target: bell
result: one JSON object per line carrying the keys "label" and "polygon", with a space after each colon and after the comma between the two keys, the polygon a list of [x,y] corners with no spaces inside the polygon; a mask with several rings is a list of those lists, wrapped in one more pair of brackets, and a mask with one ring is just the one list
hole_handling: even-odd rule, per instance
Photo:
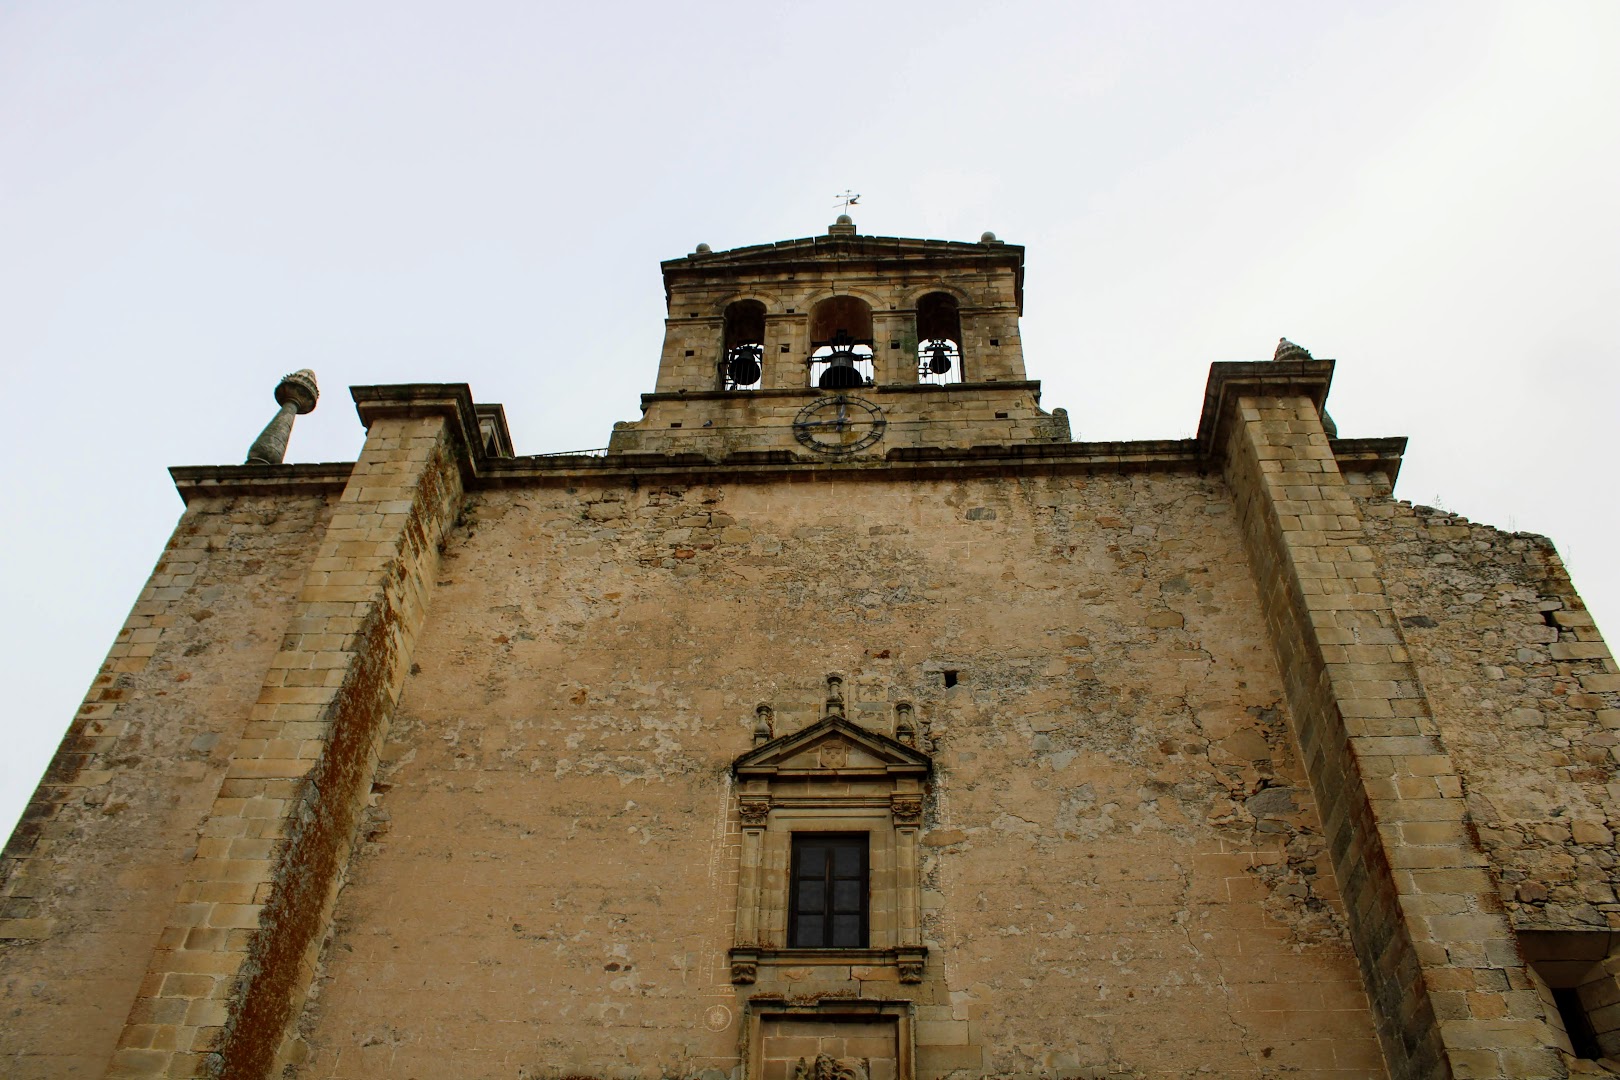
{"label": "bell", "polygon": [[950,346],[948,342],[942,341],[937,341],[927,347],[929,356],[927,367],[929,372],[936,375],[943,375],[951,370],[952,363],[949,356]]}
{"label": "bell", "polygon": [[846,389],[864,387],[865,379],[854,365],[855,353],[848,351],[836,351],[831,354],[827,368],[818,379],[818,387],[822,389]]}
{"label": "bell", "polygon": [[756,347],[742,346],[732,350],[727,361],[727,376],[734,386],[746,386],[754,384],[761,378],[762,370],[758,358],[758,353]]}

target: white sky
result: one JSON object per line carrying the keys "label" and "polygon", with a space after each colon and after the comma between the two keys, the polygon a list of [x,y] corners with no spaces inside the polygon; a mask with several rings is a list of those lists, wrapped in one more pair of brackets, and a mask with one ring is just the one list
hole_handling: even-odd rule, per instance
{"label": "white sky", "polygon": [[601,446],[653,382],[664,315],[658,263],[707,242],[717,249],[823,233],[846,185],[864,194],[855,216],[863,233],[973,240],[986,228],[1028,248],[1025,358],[1082,439],[1179,438],[1193,434],[1210,361],[1268,359],[1280,334],[1340,363],[1329,406],[1344,436],[1411,436],[1397,495],[1556,539],[1599,623],[1620,625],[1615,431],[1620,405],[1620,3],[966,3],[107,3],[15,0],[0,8],[0,344],[14,457],[0,487],[0,660],[8,689],[0,709],[0,836],[19,813],[181,511],[166,465],[236,463],[274,410],[270,391],[285,370],[314,367],[325,398],[294,430],[289,461],[352,460],[363,438],[346,386],[411,381],[470,382],[478,400],[505,404],[519,454]]}

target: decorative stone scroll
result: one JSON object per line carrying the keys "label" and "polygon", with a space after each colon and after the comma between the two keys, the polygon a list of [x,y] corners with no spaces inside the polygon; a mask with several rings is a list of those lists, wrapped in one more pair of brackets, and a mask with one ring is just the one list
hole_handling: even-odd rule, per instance
{"label": "decorative stone scroll", "polygon": [[891,813],[896,824],[915,826],[920,824],[923,808],[922,798],[916,796],[906,795],[896,795],[891,797]]}
{"label": "decorative stone scroll", "polygon": [[739,800],[739,815],[745,827],[763,827],[767,822],[771,805],[769,795],[763,797],[753,796],[745,796]]}

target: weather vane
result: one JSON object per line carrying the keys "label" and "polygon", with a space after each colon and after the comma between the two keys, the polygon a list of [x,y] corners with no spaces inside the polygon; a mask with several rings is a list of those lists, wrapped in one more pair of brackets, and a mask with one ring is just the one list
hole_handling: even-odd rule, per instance
{"label": "weather vane", "polygon": [[852,193],[851,189],[846,188],[846,192],[835,195],[835,199],[840,200],[834,206],[841,206],[846,213],[850,207],[856,205],[859,201],[862,195],[856,193]]}

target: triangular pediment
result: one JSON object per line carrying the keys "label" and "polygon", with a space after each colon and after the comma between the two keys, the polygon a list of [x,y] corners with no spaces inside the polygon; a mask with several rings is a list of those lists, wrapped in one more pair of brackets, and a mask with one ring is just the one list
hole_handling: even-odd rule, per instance
{"label": "triangular pediment", "polygon": [[783,775],[804,776],[832,773],[840,775],[927,775],[931,770],[931,758],[925,753],[889,737],[865,729],[843,717],[829,716],[806,728],[774,739],[738,757],[732,765],[733,773],[740,778]]}

